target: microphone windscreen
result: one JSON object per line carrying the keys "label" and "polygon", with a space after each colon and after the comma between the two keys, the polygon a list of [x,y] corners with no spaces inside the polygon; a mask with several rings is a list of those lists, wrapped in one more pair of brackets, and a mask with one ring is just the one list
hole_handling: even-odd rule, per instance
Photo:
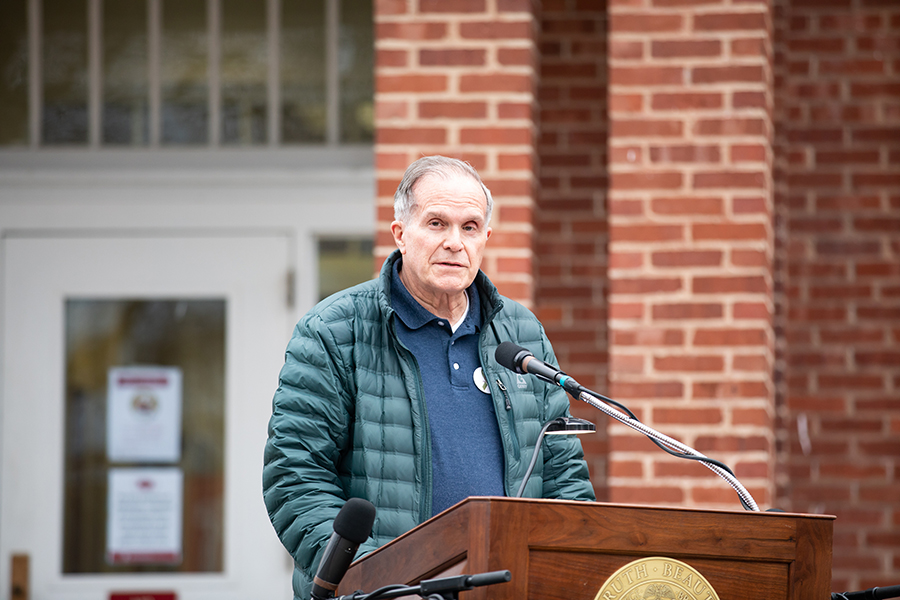
{"label": "microphone windscreen", "polygon": [[350,498],[337,515],[333,524],[333,529],[337,534],[355,544],[361,544],[367,540],[371,532],[376,513],[375,506],[369,501],[359,498]]}
{"label": "microphone windscreen", "polygon": [[516,363],[516,359],[522,352],[526,352],[526,356],[531,354],[528,350],[510,341],[505,341],[500,343],[495,352],[495,359],[497,363],[506,368],[514,371],[518,371]]}

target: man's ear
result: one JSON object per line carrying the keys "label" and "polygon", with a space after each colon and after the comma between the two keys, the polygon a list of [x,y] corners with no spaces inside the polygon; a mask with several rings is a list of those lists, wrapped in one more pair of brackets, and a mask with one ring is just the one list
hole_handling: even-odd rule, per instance
{"label": "man's ear", "polygon": [[490,238],[492,233],[492,229],[491,227],[487,227],[486,230],[486,241]]}
{"label": "man's ear", "polygon": [[404,230],[404,226],[402,222],[396,220],[391,223],[391,232],[397,247],[404,255],[406,251],[405,242],[403,239]]}

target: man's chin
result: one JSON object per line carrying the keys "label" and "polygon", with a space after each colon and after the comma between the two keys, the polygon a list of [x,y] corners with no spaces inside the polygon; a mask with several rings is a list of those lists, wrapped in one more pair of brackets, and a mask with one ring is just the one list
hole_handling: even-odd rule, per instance
{"label": "man's chin", "polygon": [[469,269],[466,267],[445,265],[438,265],[434,272],[437,280],[450,282],[467,280],[471,278]]}
{"label": "man's chin", "polygon": [[472,282],[474,278],[470,278],[468,272],[466,272],[454,277],[442,277],[438,279],[436,288],[440,290],[442,293],[451,295],[460,293],[465,291]]}

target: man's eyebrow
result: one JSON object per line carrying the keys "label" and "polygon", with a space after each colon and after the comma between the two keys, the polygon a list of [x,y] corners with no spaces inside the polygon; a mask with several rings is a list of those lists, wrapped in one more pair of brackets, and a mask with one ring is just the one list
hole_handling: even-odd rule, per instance
{"label": "man's eyebrow", "polygon": [[[428,210],[422,215],[427,219],[437,218],[443,220],[448,220],[447,213],[441,210]],[[475,221],[476,222],[483,222],[486,216],[480,213],[475,214],[474,211],[472,214],[464,215],[463,218],[465,222]]]}

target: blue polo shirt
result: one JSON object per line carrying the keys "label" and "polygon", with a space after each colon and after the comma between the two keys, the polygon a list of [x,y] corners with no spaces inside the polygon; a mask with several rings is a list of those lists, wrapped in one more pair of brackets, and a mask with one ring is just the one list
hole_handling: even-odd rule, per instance
{"label": "blue polo shirt", "polygon": [[454,333],[450,322],[432,314],[413,298],[400,280],[397,260],[393,269],[391,301],[397,316],[395,328],[400,340],[416,358],[423,383],[432,454],[432,516],[470,496],[504,496],[504,464],[501,438],[491,395],[480,390],[476,384],[476,370],[481,371],[479,355],[479,335],[482,324],[479,295],[473,284],[467,290],[469,305],[467,316]]}

